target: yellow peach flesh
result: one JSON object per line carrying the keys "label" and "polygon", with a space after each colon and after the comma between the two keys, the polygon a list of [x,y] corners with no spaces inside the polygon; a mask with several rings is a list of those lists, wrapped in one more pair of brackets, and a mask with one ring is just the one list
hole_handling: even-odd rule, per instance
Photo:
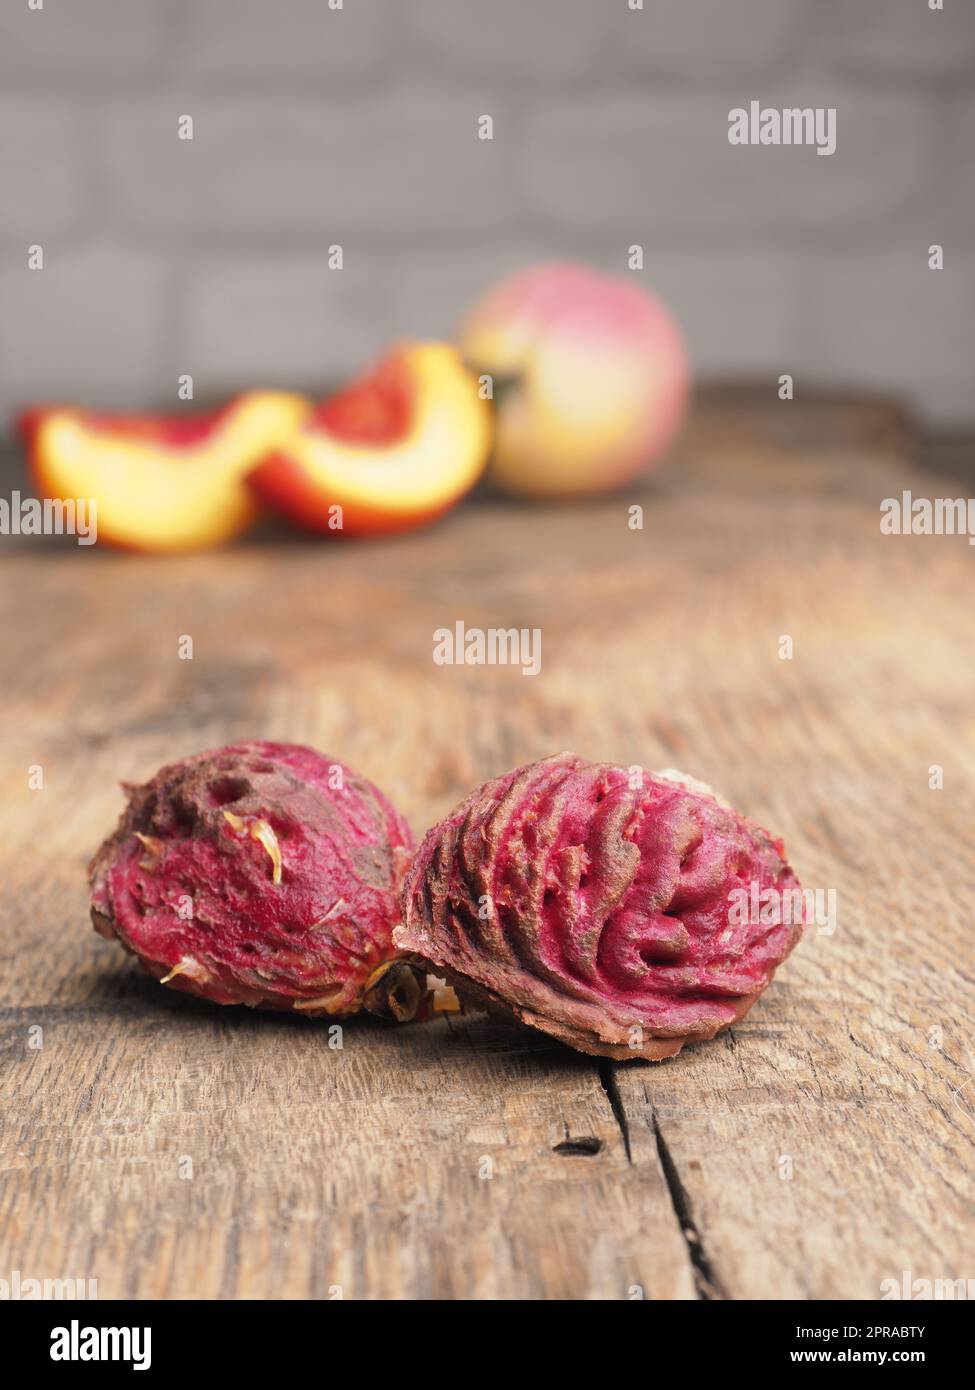
{"label": "yellow peach flesh", "polygon": [[321,429],[304,431],[288,447],[288,453],[324,497],[349,508],[362,507],[408,516],[441,507],[468,490],[482,472],[490,442],[491,422],[489,405],[479,397],[477,382],[463,366],[454,348],[440,343],[403,344],[396,350],[413,384],[413,409],[408,432],[399,443],[381,446],[344,440]]}
{"label": "yellow peach flesh", "polygon": [[257,505],[242,481],[258,462],[296,430],[309,407],[301,397],[267,392],[245,397],[228,411],[207,438],[182,449],[100,430],[72,411],[54,411],[40,423],[34,445],[37,470],[48,496],[96,498],[99,533],[116,543],[151,552],[177,551],[213,544],[239,534],[254,516]]}

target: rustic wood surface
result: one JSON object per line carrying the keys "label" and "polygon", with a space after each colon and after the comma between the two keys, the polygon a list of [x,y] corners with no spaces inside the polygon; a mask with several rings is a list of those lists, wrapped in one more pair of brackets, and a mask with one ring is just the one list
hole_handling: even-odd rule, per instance
{"label": "rustic wood surface", "polygon": [[[895,413],[854,404],[746,406],[719,394],[697,417],[672,465],[640,494],[561,511],[476,502],[427,532],[388,543],[352,544],[258,538],[226,552],[170,561],[22,542],[0,549],[3,713],[0,735],[3,1116],[0,1161],[0,1277],[96,1279],[99,1297],[806,1298],[878,1299],[884,1278],[975,1278],[972,1236],[975,1055],[972,990],[975,793],[975,550],[962,538],[881,537],[878,501],[911,486],[918,495],[957,496],[960,483],[913,471],[910,432]],[[335,1050],[322,1023],[204,1005],[160,988],[87,925],[84,865],[121,808],[118,780],[146,778],[165,760],[248,735],[309,742],[356,765],[397,800],[419,833],[483,777],[559,749],[650,767],[676,765],[708,781],[784,838],[804,883],[837,893],[836,932],[811,931],[752,1013],[729,1033],[665,1063],[597,1063],[530,1032],[470,1014],[398,1030],[353,1021]],[[542,628],[542,672],[434,666],[432,631],[459,618],[472,625]],[[626,525],[633,500],[646,507],[642,532]],[[194,660],[177,659],[180,635],[194,637]],[[944,767],[944,789],[929,788],[931,765]],[[781,635],[793,637],[794,659],[779,659]],[[43,790],[29,789],[30,766],[43,767]]]}

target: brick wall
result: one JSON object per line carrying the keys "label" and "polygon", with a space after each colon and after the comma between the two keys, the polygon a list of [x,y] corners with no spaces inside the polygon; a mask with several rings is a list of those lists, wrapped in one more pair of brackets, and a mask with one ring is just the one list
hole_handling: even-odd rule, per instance
{"label": "brick wall", "polygon": [[[347,374],[398,334],[447,334],[466,301],[494,276],[534,258],[575,255],[624,272],[630,244],[646,247],[645,277],[677,311],[703,375],[792,372],[802,385],[866,386],[906,393],[936,427],[975,420],[971,324],[975,321],[975,3],[947,0],[939,13],[924,0],[644,0],[642,11],[623,0],[348,0],[336,11],[324,0],[42,0],[0,1],[0,411],[52,394],[130,405],[174,399],[179,374],[193,373],[198,397],[257,382],[306,384]],[[736,148],[727,143],[728,111],[758,98],[765,106],[836,106],[837,152],[827,159],[806,148]],[[332,242],[344,246],[345,269],[329,271],[325,253]],[[928,270],[928,245],[944,244],[945,270]],[[479,115],[493,116],[494,141],[475,138]],[[43,245],[44,271],[27,270],[27,248]],[[193,141],[176,138],[181,114],[194,117]]]}

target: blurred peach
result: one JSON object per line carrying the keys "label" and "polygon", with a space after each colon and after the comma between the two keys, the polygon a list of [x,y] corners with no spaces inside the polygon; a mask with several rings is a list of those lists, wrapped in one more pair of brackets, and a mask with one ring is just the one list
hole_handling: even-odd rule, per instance
{"label": "blurred peach", "polygon": [[661,302],[634,281],[607,275],[580,264],[554,263],[530,268],[502,280],[479,299],[462,324],[458,340],[464,357],[477,373],[492,376],[496,406],[495,443],[488,474],[498,486],[513,494],[538,497],[582,496],[614,489],[654,466],[673,439],[684,417],[689,388],[689,369],[683,339],[673,317]]}
{"label": "blurred peach", "polygon": [[175,553],[222,544],[245,532],[259,510],[244,479],[260,462],[294,434],[311,408],[302,397],[283,392],[249,391],[207,414],[189,416],[108,414],[68,406],[34,407],[24,412],[18,423],[28,445],[29,466],[40,496],[47,498],[86,498],[97,502],[98,540],[120,548],[148,553]]}

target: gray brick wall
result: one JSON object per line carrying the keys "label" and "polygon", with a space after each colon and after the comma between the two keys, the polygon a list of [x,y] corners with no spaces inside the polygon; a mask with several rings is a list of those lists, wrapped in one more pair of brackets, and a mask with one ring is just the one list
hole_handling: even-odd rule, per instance
{"label": "gray brick wall", "polygon": [[[644,280],[666,298],[684,326],[698,371],[707,376],[791,372],[804,384],[902,392],[934,427],[975,422],[971,327],[975,319],[975,3],[947,0],[939,13],[924,0],[643,0],[642,11],[625,0],[348,0],[336,11],[324,0],[42,0],[0,0],[0,411],[49,395],[131,407],[173,399],[179,373],[193,372],[199,397],[259,382],[312,385],[354,372],[396,335],[447,335],[470,297],[493,278],[530,260],[575,255],[623,272],[629,244],[645,246]],[[727,111],[757,98],[766,106],[836,106],[837,154],[825,159],[805,148],[733,148],[727,141]],[[325,258],[330,243],[343,244],[345,269],[330,272]],[[945,245],[945,270],[927,270],[927,247]],[[476,140],[477,116],[493,116],[494,141]],[[44,246],[44,271],[27,270],[28,245]],[[179,115],[194,117],[194,140],[177,139]]]}

